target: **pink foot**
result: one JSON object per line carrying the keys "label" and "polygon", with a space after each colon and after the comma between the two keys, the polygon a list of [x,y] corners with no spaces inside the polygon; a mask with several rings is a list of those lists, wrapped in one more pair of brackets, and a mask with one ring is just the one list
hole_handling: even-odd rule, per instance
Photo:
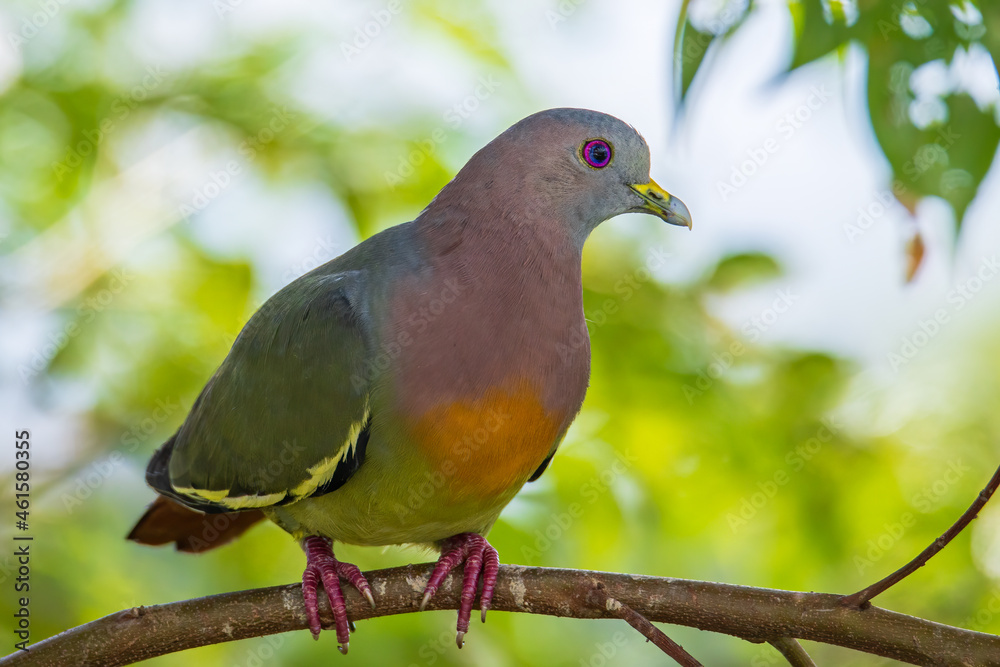
{"label": "pink foot", "polygon": [[310,630],[314,639],[318,639],[321,631],[318,602],[318,585],[320,581],[327,594],[334,617],[339,650],[345,655],[348,651],[351,625],[347,617],[345,604],[339,580],[342,576],[364,596],[374,609],[375,605],[368,582],[358,568],[354,565],[337,561],[333,553],[330,539],[315,536],[310,536],[301,541],[307,557],[307,565],[303,575],[302,591]]}
{"label": "pink foot", "polygon": [[481,598],[481,619],[484,623],[495,589],[499,567],[498,553],[483,536],[473,533],[463,533],[442,541],[442,553],[428,582],[421,605],[421,611],[430,599],[434,595],[449,572],[464,561],[464,577],[458,618],[456,643],[460,649],[464,644],[464,637],[469,628],[471,613],[480,577],[482,575],[483,587]]}

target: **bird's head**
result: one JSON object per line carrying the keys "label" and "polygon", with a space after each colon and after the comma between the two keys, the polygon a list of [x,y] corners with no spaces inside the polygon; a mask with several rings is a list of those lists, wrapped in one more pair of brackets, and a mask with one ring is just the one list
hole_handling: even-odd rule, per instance
{"label": "bird's head", "polygon": [[691,227],[691,215],[683,202],[660,187],[650,176],[650,155],[648,145],[634,128],[613,116],[585,109],[557,108],[536,113],[518,122],[477,153],[461,171],[453,183],[466,195],[495,203],[502,202],[515,216],[537,220],[562,221],[581,247],[591,231],[604,221],[623,213],[634,212],[654,215],[673,225]]}

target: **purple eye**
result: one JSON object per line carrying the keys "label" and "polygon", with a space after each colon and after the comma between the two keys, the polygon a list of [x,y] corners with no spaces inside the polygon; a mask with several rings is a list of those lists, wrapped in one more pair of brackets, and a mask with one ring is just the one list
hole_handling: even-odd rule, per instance
{"label": "purple eye", "polygon": [[583,145],[582,152],[584,159],[589,166],[599,169],[605,167],[610,163],[612,156],[612,151],[611,147],[605,140],[598,139],[588,141]]}

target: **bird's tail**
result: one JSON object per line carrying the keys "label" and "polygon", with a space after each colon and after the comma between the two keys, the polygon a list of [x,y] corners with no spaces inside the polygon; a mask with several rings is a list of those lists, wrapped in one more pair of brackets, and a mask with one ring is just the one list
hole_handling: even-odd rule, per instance
{"label": "bird's tail", "polygon": [[127,538],[142,544],[157,545],[176,543],[176,550],[194,553],[199,553],[226,544],[239,536],[264,517],[260,510],[208,514],[189,508],[164,496],[158,496],[132,529]]}

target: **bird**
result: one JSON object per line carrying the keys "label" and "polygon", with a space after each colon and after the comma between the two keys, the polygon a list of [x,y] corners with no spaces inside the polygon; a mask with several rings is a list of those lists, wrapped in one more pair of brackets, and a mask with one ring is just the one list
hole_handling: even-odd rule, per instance
{"label": "bird", "polygon": [[497,582],[500,555],[485,538],[502,511],[524,485],[541,477],[582,405],[590,379],[590,346],[582,299],[581,251],[590,233],[605,220],[629,212],[651,214],[670,224],[692,228],[687,206],[651,180],[649,145],[633,127],[614,116],[586,109],[554,108],[521,119],[474,154],[414,220],[385,229],[280,289],[251,317],[173,435],[152,455],[145,480],[158,494],[127,538],[148,545],[175,544],[179,551],[200,552],[232,541],[260,519],[268,518],[297,540],[307,556],[301,591],[312,637],[321,636],[318,599],[321,586],[330,602],[339,650],[347,654],[352,625],[346,613],[341,578],[375,607],[372,588],[358,567],[336,559],[332,545],[428,545],[441,552],[421,598],[422,609],[451,571],[462,565],[463,581],[455,643],[462,648],[480,581],[480,611],[484,622]]}

